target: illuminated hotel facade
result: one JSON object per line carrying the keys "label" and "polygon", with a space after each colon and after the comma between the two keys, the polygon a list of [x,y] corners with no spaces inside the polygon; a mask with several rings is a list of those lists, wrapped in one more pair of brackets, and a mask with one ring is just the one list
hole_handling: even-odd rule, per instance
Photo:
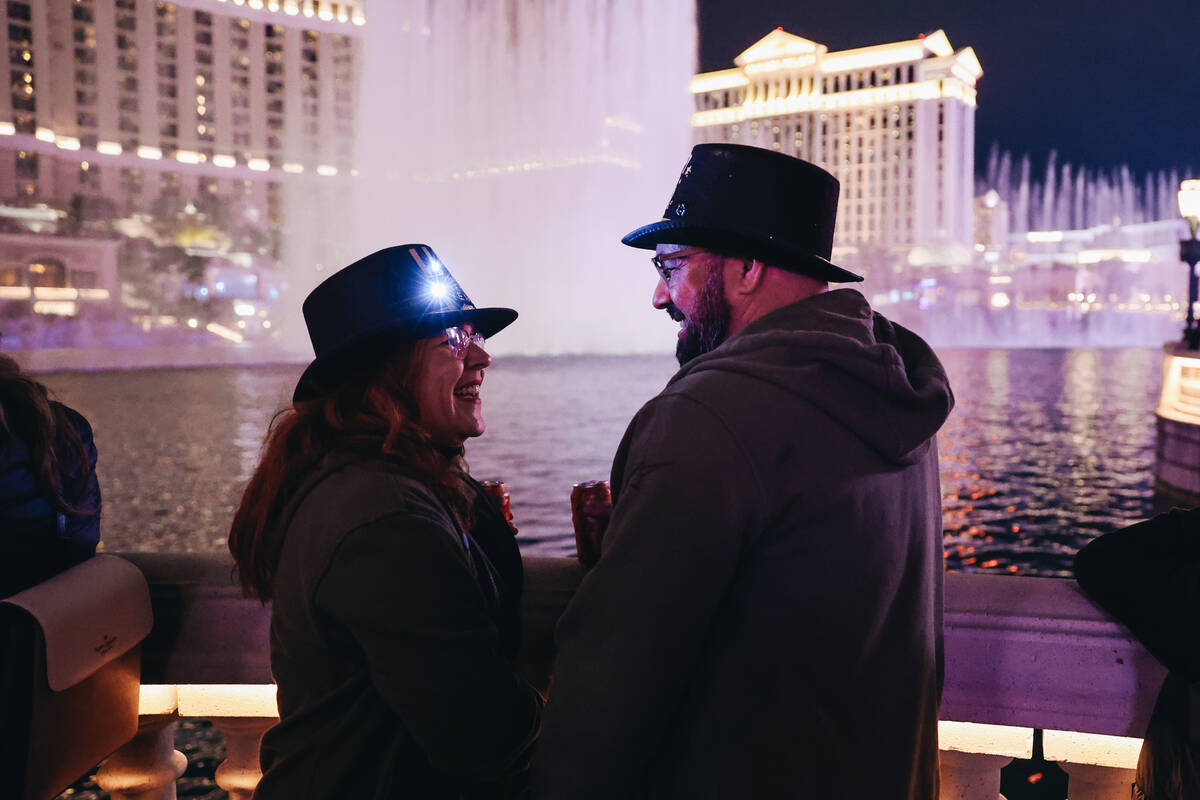
{"label": "illuminated hotel facade", "polygon": [[973,228],[975,83],[983,72],[971,47],[955,51],[941,30],[916,39],[834,52],[823,45],[776,29],[735,58],[735,68],[695,75],[691,85],[696,107],[692,122],[697,142],[731,142],[773,149],[822,165],[839,179],[841,187],[834,256],[870,269],[874,257],[892,264],[900,254],[911,266],[967,264],[972,254]]}
{"label": "illuminated hotel facade", "polygon": [[348,168],[352,156],[355,66],[360,27],[365,21],[362,0],[253,0],[237,2],[222,0],[14,0],[6,3],[6,24],[0,27],[0,51],[8,54],[11,90],[0,94],[0,200],[34,196],[61,205],[80,193],[108,198],[122,211],[144,210],[162,193],[189,197],[202,192],[225,196],[241,191],[272,216],[277,216],[279,183],[287,173],[311,173],[332,176]]}
{"label": "illuminated hotel facade", "polygon": [[[11,86],[0,94],[0,221],[0,297],[32,299],[35,312],[75,315],[72,300],[116,298],[117,248],[100,246],[111,236],[150,236],[158,246],[177,245],[208,262],[205,280],[188,290],[205,299],[246,283],[250,297],[264,295],[258,273],[272,269],[280,256],[280,226],[287,218],[287,187],[323,197],[335,206],[348,198],[354,142],[355,96],[366,0],[8,0],[0,33],[0,53],[7,53]],[[297,220],[317,230],[305,232],[318,240],[336,238],[330,222]],[[33,254],[45,232],[61,244],[43,258]],[[177,219],[176,230],[164,238],[162,221]],[[227,281],[221,274],[253,270]],[[36,302],[53,294],[56,305]]]}

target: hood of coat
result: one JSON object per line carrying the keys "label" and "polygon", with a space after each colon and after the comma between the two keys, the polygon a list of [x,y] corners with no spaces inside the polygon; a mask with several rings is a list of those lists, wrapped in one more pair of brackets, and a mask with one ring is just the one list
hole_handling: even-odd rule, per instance
{"label": "hood of coat", "polygon": [[826,412],[886,458],[897,463],[911,463],[922,458],[953,407],[954,400],[945,371],[930,347],[919,336],[873,312],[864,296],[854,289],[838,289],[814,296],[764,315],[730,337],[720,347],[685,364],[671,379],[669,386],[687,377],[714,370],[734,372],[774,386]]}

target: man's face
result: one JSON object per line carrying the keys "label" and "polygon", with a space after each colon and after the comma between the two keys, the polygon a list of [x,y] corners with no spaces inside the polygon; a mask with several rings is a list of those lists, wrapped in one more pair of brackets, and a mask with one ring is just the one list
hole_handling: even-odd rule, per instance
{"label": "man's face", "polygon": [[681,323],[676,351],[677,360],[681,366],[696,357],[715,349],[727,336],[730,324],[731,312],[724,290],[724,257],[700,248],[663,244],[656,248],[657,264],[660,270],[660,278],[652,299],[653,307],[665,310],[675,320]]}

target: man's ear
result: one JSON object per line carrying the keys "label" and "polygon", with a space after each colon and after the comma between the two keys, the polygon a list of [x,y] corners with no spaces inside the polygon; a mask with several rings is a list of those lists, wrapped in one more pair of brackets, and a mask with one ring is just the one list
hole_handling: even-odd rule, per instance
{"label": "man's ear", "polygon": [[730,288],[733,293],[744,295],[752,294],[761,286],[766,275],[767,265],[757,259],[739,259],[735,265]]}

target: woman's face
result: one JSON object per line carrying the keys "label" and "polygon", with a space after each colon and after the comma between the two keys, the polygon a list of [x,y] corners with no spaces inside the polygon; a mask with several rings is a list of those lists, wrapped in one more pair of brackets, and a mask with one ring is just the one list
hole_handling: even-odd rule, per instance
{"label": "woman's face", "polygon": [[[460,446],[467,438],[481,435],[485,431],[480,393],[485,368],[491,365],[490,355],[474,342],[469,345],[463,358],[457,358],[452,352],[445,333],[421,340],[417,344],[418,366],[414,383],[420,425],[430,434],[435,444],[445,446]],[[467,333],[473,333],[473,327],[468,324],[461,326]]]}

